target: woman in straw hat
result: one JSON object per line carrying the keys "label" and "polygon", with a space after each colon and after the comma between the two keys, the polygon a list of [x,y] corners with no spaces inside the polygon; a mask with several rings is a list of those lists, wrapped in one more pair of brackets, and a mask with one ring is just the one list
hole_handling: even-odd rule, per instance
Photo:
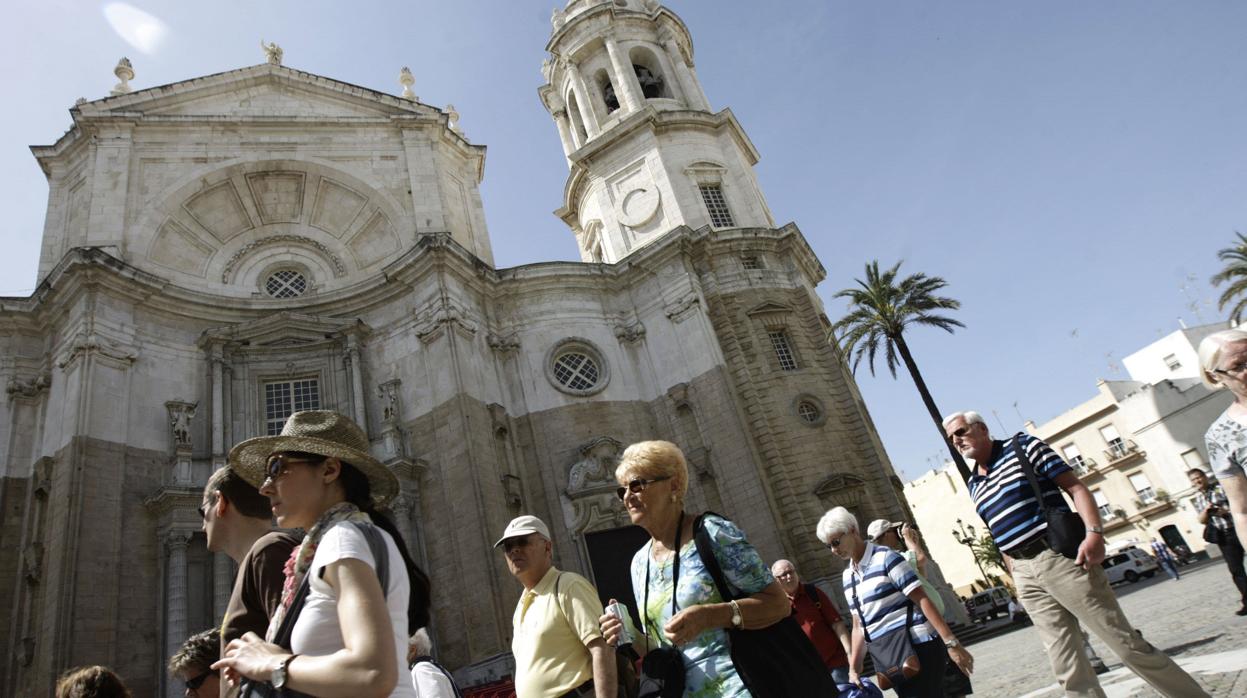
{"label": "woman in straw hat", "polygon": [[[215,668],[224,668],[226,679],[235,685],[243,678],[290,691],[318,695],[376,695],[379,687],[388,689],[382,695],[415,698],[411,681],[400,681],[408,633],[428,623],[429,581],[411,559],[401,536],[390,520],[376,511],[398,494],[397,477],[368,453],[368,437],[350,420],[337,412],[317,410],[293,413],[278,436],[253,438],[237,445],[229,454],[229,466],[268,497],[279,527],[304,529],[308,533],[287,564],[287,578],[282,600],[263,640],[251,632],[230,643]],[[385,558],[372,554],[384,544]]]}

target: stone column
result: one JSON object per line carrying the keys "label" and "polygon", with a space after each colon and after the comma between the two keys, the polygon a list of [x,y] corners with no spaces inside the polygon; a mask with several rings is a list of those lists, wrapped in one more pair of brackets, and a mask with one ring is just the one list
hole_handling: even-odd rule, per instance
{"label": "stone column", "polygon": [[639,110],[644,104],[644,97],[631,62],[626,53],[621,49],[613,36],[607,35],[605,39],[605,45],[615,74],[613,82],[616,88],[616,93],[622,97],[621,107],[627,112],[633,112]]}
{"label": "stone column", "polygon": [[600,133],[600,128],[591,98],[578,67],[574,62],[566,61],[565,66],[571,82],[572,89],[577,101],[580,115],[588,138],[592,139]]}
{"label": "stone column", "polygon": [[362,357],[357,338],[352,335],[346,337],[347,345],[344,360],[349,369],[354,407],[353,419],[366,433],[368,430],[364,392]]}
{"label": "stone column", "polygon": [[575,150],[575,146],[571,131],[569,120],[565,106],[552,113],[556,124],[565,155],[570,166],[570,161],[569,156]]}
{"label": "stone column", "polygon": [[235,578],[232,559],[224,553],[218,553],[213,556],[213,592],[214,618],[220,621],[223,617],[232,591]]}
{"label": "stone column", "polygon": [[224,418],[224,360],[220,344],[210,347],[210,358],[212,374],[212,460],[214,469],[221,467],[225,461]]}
{"label": "stone column", "polygon": [[674,75],[685,97],[686,103],[690,109],[706,111],[710,111],[710,106],[696,79],[674,39],[668,32],[663,32],[660,36],[661,43],[669,60],[673,67]]}
{"label": "stone column", "polygon": [[[164,656],[171,657],[188,637],[187,550],[192,533],[186,530],[174,529],[165,534],[164,541],[167,550],[166,581],[167,587],[165,617],[166,650]],[[178,698],[185,693],[180,682],[173,680],[168,680],[166,694],[170,698]]]}

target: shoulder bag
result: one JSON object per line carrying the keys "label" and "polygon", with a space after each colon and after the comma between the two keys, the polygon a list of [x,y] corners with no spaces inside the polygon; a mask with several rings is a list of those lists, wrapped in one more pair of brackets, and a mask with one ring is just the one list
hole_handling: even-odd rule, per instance
{"label": "shoulder bag", "polygon": [[1021,441],[1021,434],[1014,434],[1013,441],[1014,451],[1037,500],[1041,515],[1047,524],[1046,533],[1046,542],[1049,548],[1070,559],[1076,559],[1079,546],[1085,538],[1086,532],[1085,525],[1080,515],[1074,511],[1049,508],[1046,504],[1032,465]]}
{"label": "shoulder bag", "polygon": [[[660,639],[655,637],[654,642],[658,645],[650,650],[648,627],[648,601],[650,566],[650,555],[646,553],[645,588],[643,604],[640,610],[642,618],[642,632],[646,637],[647,652],[642,661],[638,688],[639,698],[683,698],[686,681],[684,658],[680,650],[673,645],[662,645]],[[680,546],[684,515],[681,513],[677,526],[673,566],[672,599],[672,615],[678,611],[677,601],[680,555]]]}
{"label": "shoulder bag", "polygon": [[[364,536],[374,557],[376,571],[384,596],[388,589],[389,558],[384,539],[375,525],[367,522],[357,521],[351,522]],[[274,643],[287,650],[291,650],[291,638],[294,626],[305,602],[310,589],[310,569],[292,599],[290,608],[285,615],[274,639]],[[308,695],[289,689],[276,690],[269,682],[244,679],[240,687],[239,698],[300,698]]]}
{"label": "shoulder bag", "polygon": [[918,675],[921,670],[921,665],[912,644],[910,630],[913,621],[914,605],[912,601],[906,600],[906,622],[904,627],[872,640],[869,634],[863,612],[861,599],[857,589],[857,580],[850,569],[850,578],[857,611],[868,653],[876,670],[876,681],[880,689],[886,690],[902,684]]}
{"label": "shoulder bag", "polygon": [[[791,698],[795,696],[839,696],[838,689],[816,649],[791,614],[768,627],[757,629],[727,629],[730,646],[730,656],[741,679],[755,698]],[[715,553],[714,545],[704,523],[706,516],[720,516],[708,511],[699,517],[694,528],[694,538],[698,554],[714,582],[720,596],[725,602],[750,597],[747,593],[733,594],[725,578]]]}

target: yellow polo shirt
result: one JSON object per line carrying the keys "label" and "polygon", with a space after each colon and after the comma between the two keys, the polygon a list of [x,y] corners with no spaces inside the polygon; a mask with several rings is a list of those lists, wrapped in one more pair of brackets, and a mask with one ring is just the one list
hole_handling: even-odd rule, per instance
{"label": "yellow polo shirt", "polygon": [[[514,613],[512,649],[516,665],[515,686],[517,698],[556,698],[593,678],[591,656],[586,645],[596,638],[602,637],[598,621],[604,611],[595,589],[585,577],[551,568],[534,588],[523,592]],[[555,598],[555,584],[561,573],[562,579],[558,586],[559,598]]]}

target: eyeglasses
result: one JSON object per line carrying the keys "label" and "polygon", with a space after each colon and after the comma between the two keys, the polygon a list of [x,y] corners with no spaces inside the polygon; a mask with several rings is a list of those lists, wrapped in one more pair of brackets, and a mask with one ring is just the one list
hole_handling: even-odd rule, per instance
{"label": "eyeglasses", "polygon": [[269,458],[266,464],[265,472],[267,480],[275,481],[281,476],[288,472],[291,466],[296,464],[319,463],[327,459],[325,456],[309,456],[289,454],[277,454]]}
{"label": "eyeglasses", "polygon": [[791,571],[785,571],[779,573],[774,576],[777,578],[785,578],[795,576],[795,572]]}
{"label": "eyeglasses", "polygon": [[617,497],[622,501],[629,492],[636,494],[642,492],[648,485],[671,479],[669,475],[648,480],[641,478],[636,478],[627,483],[627,485],[616,488]]}
{"label": "eyeglasses", "polygon": [[827,547],[833,549],[839,547],[844,537],[839,537],[841,538],[836,538],[830,541],[827,545]]}
{"label": "eyeglasses", "polygon": [[209,676],[217,674],[216,670],[208,669],[202,673],[184,682],[187,689],[193,691],[197,691],[203,684]]}
{"label": "eyeglasses", "polygon": [[1243,375],[1247,370],[1247,363],[1240,363],[1226,369],[1216,368],[1212,370],[1212,372],[1227,376],[1236,378]]}
{"label": "eyeglasses", "polygon": [[958,438],[966,436],[973,428],[976,424],[968,424],[950,433],[948,438]]}
{"label": "eyeglasses", "polygon": [[202,503],[196,509],[202,520],[206,520],[206,514],[216,503],[216,491],[211,496],[209,494],[210,500]]}

